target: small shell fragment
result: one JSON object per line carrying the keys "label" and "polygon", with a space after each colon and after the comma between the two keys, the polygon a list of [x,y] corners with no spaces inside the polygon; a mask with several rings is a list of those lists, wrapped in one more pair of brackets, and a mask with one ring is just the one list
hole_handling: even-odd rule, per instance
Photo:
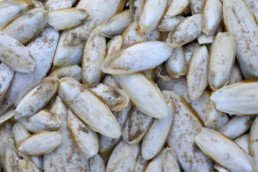
{"label": "small shell fragment", "polygon": [[230,85],[234,84],[243,80],[243,79],[239,66],[236,64],[234,64],[231,70],[230,76],[229,78],[228,85]]}
{"label": "small shell fragment", "polygon": [[234,64],[235,58],[235,47],[234,38],[232,34],[230,33],[223,33],[219,32],[216,37],[213,43],[211,48],[210,55],[208,77],[209,84],[211,88],[215,90],[224,86],[228,81],[230,77],[231,70]]}
{"label": "small shell fragment", "polygon": [[164,149],[160,151],[158,155],[153,158],[147,165],[145,169],[145,172],[162,172],[163,170],[163,166],[162,168],[163,162],[163,155],[165,151],[165,147]]}
{"label": "small shell fragment", "polygon": [[119,75],[115,76],[116,81],[118,82],[121,87],[127,94],[137,108],[146,114],[152,117],[160,119],[168,116],[168,108],[164,98],[159,89],[154,83],[145,76],[141,74],[137,73],[139,74],[127,75]]}
{"label": "small shell fragment", "polygon": [[0,103],[5,94],[7,90],[11,84],[12,81],[14,76],[14,71],[13,71],[7,66],[3,63],[1,63],[0,66],[0,86],[1,84],[0,91]]}
{"label": "small shell fragment", "polygon": [[165,150],[163,156],[163,168],[164,172],[181,172],[180,167],[177,161],[177,158],[175,152],[172,148],[168,148],[166,149]]}
{"label": "small shell fragment", "polygon": [[221,133],[225,135],[231,139],[235,139],[237,138],[246,132],[251,128],[254,118],[249,116],[243,116],[245,117],[239,116],[233,116],[225,126],[220,129]]}
{"label": "small shell fragment", "polygon": [[166,43],[158,41],[147,41],[145,42],[141,42],[133,45],[129,47],[116,52],[116,53],[108,55],[104,61],[104,63],[102,67],[102,71],[106,73],[113,74],[129,74],[145,70],[154,68],[162,63],[169,58],[172,54],[172,48],[167,45]]}
{"label": "small shell fragment", "polygon": [[126,27],[127,28],[129,25],[133,20],[133,15],[132,11],[128,10],[126,10],[122,12],[113,16],[109,19],[101,26],[100,27],[100,32],[102,36],[111,37],[122,34],[122,33]]}
{"label": "small shell fragment", "polygon": [[254,115],[258,113],[258,108],[256,103],[258,98],[256,92],[257,94],[258,86],[258,82],[239,82],[239,83],[223,87],[223,88],[219,89],[212,94],[211,96],[211,100],[214,101],[218,110],[224,112],[231,114],[242,115]]}
{"label": "small shell fragment", "polygon": [[19,123],[15,123],[12,128],[12,132],[16,145],[19,145],[21,142],[22,141],[31,135],[23,125]]}
{"label": "small shell fragment", "polygon": [[209,54],[208,50],[206,46],[200,46],[199,48],[195,49],[195,50],[190,61],[188,65],[187,80],[188,89],[189,95],[192,100],[195,100],[201,96],[203,92],[206,88],[208,83],[208,68]]}
{"label": "small shell fragment", "polygon": [[38,111],[42,108],[49,102],[52,97],[56,92],[58,87],[58,83],[57,79],[48,77],[50,78],[46,78],[43,80],[25,95],[18,104],[15,110],[15,118],[17,119],[23,117],[27,117],[32,115]]}
{"label": "small shell fragment", "polygon": [[35,62],[27,48],[23,46],[23,45],[13,38],[9,36],[4,33],[0,32],[0,60],[2,61],[13,70],[19,72],[25,73],[29,73],[33,71],[35,67]]}
{"label": "small shell fragment", "polygon": [[107,55],[108,55],[112,54],[121,49],[121,48],[123,44],[123,37],[120,35],[114,37],[108,42],[107,47]]}
{"label": "small shell fragment", "polygon": [[256,167],[257,169],[258,163],[258,118],[257,116],[254,122],[253,121],[252,127],[250,131],[249,149],[249,152],[252,157],[253,157]]}
{"label": "small shell fragment", "polygon": [[2,29],[2,32],[14,38],[22,44],[26,44],[43,31],[43,30],[46,25],[48,20],[48,16],[47,11],[42,8],[35,8],[31,10],[22,15],[14,20]]}
{"label": "small shell fragment", "polygon": [[202,14],[202,30],[205,34],[210,35],[214,35],[218,29],[219,26],[222,18],[222,2],[219,0],[206,0],[206,2],[205,2]]}
{"label": "small shell fragment", "polygon": [[81,9],[73,8],[62,8],[64,9],[59,9],[51,12],[49,13],[49,17],[48,24],[52,26],[56,30],[67,30],[75,27],[81,24],[85,21],[88,16],[85,10]]}
{"label": "small shell fragment", "polygon": [[251,11],[244,1],[245,0],[223,0],[223,14],[225,26],[227,31],[231,32],[235,36],[236,50],[236,56],[241,68],[243,75],[248,79],[254,80],[258,78],[258,62],[255,60],[258,55],[258,50],[257,48],[258,44],[257,39],[258,41],[258,25],[257,21],[253,15]]}
{"label": "small shell fragment", "polygon": [[105,104],[86,87],[81,84],[72,78],[65,77],[59,80],[59,89],[58,93],[64,102],[75,114],[75,115],[92,129],[95,131],[99,132],[104,135],[114,138],[118,138],[121,134],[121,130],[115,118],[111,112],[106,104]]}
{"label": "small shell fragment", "polygon": [[139,20],[139,25],[141,28],[142,29],[146,31],[154,30],[158,25],[161,18],[162,17],[168,3],[168,0],[146,0],[144,3],[141,14]]}
{"label": "small shell fragment", "polygon": [[81,81],[81,67],[80,67],[77,65],[71,65],[73,66],[69,66],[57,69],[50,73],[48,76],[53,77],[55,77],[59,79],[63,77],[70,77],[76,79],[77,81]]}
{"label": "small shell fragment", "polygon": [[169,115],[167,118],[161,119],[155,119],[154,121],[145,135],[142,142],[142,155],[145,160],[149,160],[151,159],[161,150],[165,143],[171,129],[172,124],[174,115],[175,108],[173,103],[171,102],[168,103],[169,111]]}
{"label": "small shell fragment", "polygon": [[189,0],[172,0],[171,3],[170,3],[165,15],[164,18],[170,18],[180,14],[184,12],[189,6]]}
{"label": "small shell fragment", "polygon": [[112,172],[117,170],[122,172],[125,171],[133,171],[135,165],[136,157],[138,153],[139,147],[137,144],[127,144],[126,142],[122,141],[116,146],[116,147],[113,151],[110,157],[107,165],[106,172]]}
{"label": "small shell fragment", "polygon": [[106,165],[104,161],[100,155],[98,154],[96,154],[96,155],[90,158],[89,161],[90,171],[93,172],[105,172],[106,170]]}
{"label": "small shell fragment", "polygon": [[244,135],[243,135],[239,137],[235,140],[235,144],[236,143],[242,148],[249,154],[249,139],[250,141],[249,137],[250,139],[250,134],[246,134]]}
{"label": "small shell fragment", "polygon": [[200,14],[202,11],[205,1],[206,0],[188,0],[190,1],[190,5],[191,11],[193,15],[196,14]]}
{"label": "small shell fragment", "polygon": [[99,29],[95,28],[91,33],[85,45],[83,53],[82,62],[82,82],[87,85],[90,86],[94,86],[98,84],[101,78],[101,66],[103,63],[106,53],[106,38],[99,35]]}
{"label": "small shell fragment", "polygon": [[71,110],[68,110],[68,126],[70,130],[72,136],[75,142],[78,146],[82,152],[84,152],[87,158],[89,158],[97,154],[99,149],[99,142],[97,134],[80,121],[72,112]]}
{"label": "small shell fragment", "polygon": [[195,137],[195,141],[196,143],[206,155],[213,159],[216,162],[231,171],[255,171],[255,167],[252,158],[241,148],[235,143],[220,133],[211,129],[203,128],[199,134]]}
{"label": "small shell fragment", "polygon": [[127,143],[131,144],[140,142],[150,126],[152,122],[152,117],[146,115],[140,111],[136,108],[132,108],[134,109],[131,109],[129,116],[123,128],[123,135],[122,133],[123,138]]}
{"label": "small shell fragment", "polygon": [[57,114],[49,112],[49,111],[44,109],[42,110],[41,110],[35,114],[27,118],[24,118],[18,119],[18,122],[22,124],[28,131],[36,133],[42,131],[55,131],[60,129],[62,125],[59,117]]}
{"label": "small shell fragment", "polygon": [[183,45],[187,43],[192,41],[200,36],[202,32],[201,25],[201,14],[198,14],[191,16],[184,19],[177,27],[174,31],[170,32],[167,39],[167,43],[172,46],[174,47],[178,47]]}
{"label": "small shell fragment", "polygon": [[134,20],[125,30],[122,35],[124,40],[123,44],[124,46],[127,45],[141,41],[152,41],[159,40],[160,38],[160,32],[156,29],[155,29],[151,31],[145,31],[140,28],[137,20]]}
{"label": "small shell fragment", "polygon": [[112,88],[111,86],[100,83],[97,87],[91,89],[91,91],[92,91],[102,99],[109,107],[112,111],[120,111],[128,106],[129,102],[129,98],[126,93],[122,90],[118,88]]}
{"label": "small shell fragment", "polygon": [[174,30],[184,19],[184,17],[182,16],[174,16],[176,17],[166,18],[165,18],[161,21],[159,26],[158,27],[159,31],[165,32],[169,32]]}
{"label": "small shell fragment", "polygon": [[165,63],[166,70],[169,75],[173,78],[177,78],[181,76],[186,74],[186,62],[185,60],[183,47],[178,47],[173,49],[173,53],[172,55]]}
{"label": "small shell fragment", "polygon": [[44,131],[31,136],[22,141],[18,146],[18,150],[32,156],[39,155],[47,154],[48,153],[55,149],[62,141],[62,135],[58,132],[50,132]]}
{"label": "small shell fragment", "polygon": [[20,1],[7,1],[5,2],[1,2],[0,5],[0,17],[1,15],[0,24],[0,30],[12,20],[16,17],[20,15],[28,9],[30,4],[28,3],[24,3],[24,1],[18,2]]}
{"label": "small shell fragment", "polygon": [[214,39],[214,36],[212,35],[207,35],[203,33],[202,35],[197,38],[199,39],[197,39],[199,44],[212,44]]}

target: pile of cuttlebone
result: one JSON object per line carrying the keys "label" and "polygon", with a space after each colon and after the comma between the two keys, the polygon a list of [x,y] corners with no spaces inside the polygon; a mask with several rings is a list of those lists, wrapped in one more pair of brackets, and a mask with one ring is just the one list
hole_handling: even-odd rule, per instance
{"label": "pile of cuttlebone", "polygon": [[206,172],[220,171],[253,172],[258,170],[258,96],[258,14],[258,0],[252,0],[77,0],[0,0],[0,172],[59,172],[63,171],[72,172],[78,171],[105,172],[177,172],[181,171]]}

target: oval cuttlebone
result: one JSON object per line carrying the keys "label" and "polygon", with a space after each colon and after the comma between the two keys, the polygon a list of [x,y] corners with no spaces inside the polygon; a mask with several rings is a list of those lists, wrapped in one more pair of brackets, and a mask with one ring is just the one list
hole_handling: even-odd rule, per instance
{"label": "oval cuttlebone", "polygon": [[208,84],[208,69],[209,53],[207,47],[204,45],[197,48],[196,48],[188,65],[187,80],[187,81],[189,96],[191,100],[195,100],[201,96],[206,88]]}
{"label": "oval cuttlebone", "polygon": [[257,116],[254,122],[253,121],[252,127],[250,131],[249,147],[249,152],[252,157],[253,157],[256,167],[257,169],[258,167],[257,168],[258,164],[258,118]]}
{"label": "oval cuttlebone", "polygon": [[163,155],[163,168],[164,172],[181,172],[180,166],[179,166],[176,155],[175,151],[171,148],[166,148]]}
{"label": "oval cuttlebone", "polygon": [[18,119],[18,122],[22,124],[25,128],[31,132],[36,133],[42,131],[55,131],[59,130],[62,126],[60,119],[58,115],[54,113],[52,113],[45,109],[41,110],[35,114],[27,118],[24,118]]}
{"label": "oval cuttlebone", "polygon": [[258,24],[256,20],[251,11],[244,1],[245,0],[223,0],[223,14],[225,26],[227,31],[232,33],[235,37],[236,49],[236,56],[241,68],[241,70],[246,79],[252,80],[256,80],[258,77],[258,63],[256,59],[258,55],[258,48],[257,50],[258,44]]}
{"label": "oval cuttlebone", "polygon": [[50,12],[49,13],[49,17],[48,24],[52,26],[55,30],[68,30],[75,27],[80,25],[81,24],[86,20],[88,16],[85,10],[81,9],[73,8],[62,8],[64,9],[60,9]]}
{"label": "oval cuttlebone", "polygon": [[102,71],[106,73],[119,75],[122,74],[131,74],[137,72],[154,68],[162,63],[166,60],[172,55],[173,51],[174,50],[165,43],[160,41],[144,41],[146,42],[142,42],[135,44],[116,52],[116,53],[108,55],[105,59],[102,67]]}
{"label": "oval cuttlebone", "polygon": [[165,32],[169,32],[174,30],[184,19],[184,17],[182,16],[176,16],[174,17],[168,18],[164,18],[163,21],[162,19],[158,27],[159,31]]}
{"label": "oval cuttlebone", "polygon": [[16,17],[20,15],[24,12],[29,9],[31,4],[25,1],[7,1],[5,2],[1,2],[0,7],[0,17],[1,15],[0,24],[0,30],[12,20]]}
{"label": "oval cuttlebone", "polygon": [[81,67],[80,67],[77,65],[71,65],[73,66],[69,66],[57,69],[51,72],[48,76],[53,77],[55,77],[59,79],[63,77],[70,77],[75,79],[80,82],[81,80]]}
{"label": "oval cuttlebone", "polygon": [[183,75],[185,75],[186,71],[186,63],[184,53],[183,47],[178,47],[173,49],[173,53],[171,57],[165,62],[165,66],[168,74],[173,78],[177,78]]}
{"label": "oval cuttlebone", "polygon": [[221,128],[220,132],[231,139],[235,139],[247,132],[251,127],[254,120],[254,118],[249,116],[235,116],[231,118],[226,125]]}
{"label": "oval cuttlebone", "polygon": [[189,0],[172,0],[171,3],[170,3],[165,15],[164,14],[164,18],[171,18],[180,14],[184,12],[189,6]]}
{"label": "oval cuttlebone", "polygon": [[145,31],[140,28],[137,20],[134,20],[125,30],[122,35],[124,40],[123,42],[123,46],[126,46],[137,42],[144,41],[151,41],[160,40],[161,36],[159,31],[156,29],[155,29],[151,31]]}
{"label": "oval cuttlebone", "polygon": [[[25,139],[31,135],[24,126],[19,123],[17,123],[13,125],[12,130],[13,136],[17,147],[24,139]],[[40,156],[32,156],[31,159],[39,169],[42,169],[43,165],[42,157]]]}
{"label": "oval cuttlebone", "polygon": [[61,143],[56,149],[49,153],[43,156],[44,162],[44,170],[47,171],[89,171],[88,159],[87,158],[84,153],[80,150],[72,138],[71,134],[68,127],[68,120],[67,109],[62,101],[60,97],[56,96],[56,98],[51,101],[49,105],[49,111],[58,115],[62,123],[62,127],[60,131],[61,134],[63,139]]}
{"label": "oval cuttlebone", "polygon": [[87,158],[89,158],[97,154],[99,150],[99,141],[97,133],[93,131],[89,128],[76,117],[71,110],[68,110],[68,126],[72,136],[75,142],[78,146],[80,149],[80,150],[84,152]]}
{"label": "oval cuttlebone", "polygon": [[106,38],[100,35],[99,34],[99,30],[97,26],[91,33],[86,43],[83,51],[82,62],[82,82],[87,85],[91,87],[91,86],[95,86],[100,82],[101,76],[101,67],[103,63],[106,53]]}
{"label": "oval cuttlebone", "polygon": [[256,103],[258,100],[257,94],[256,94],[258,90],[258,82],[240,82],[235,84],[223,87],[224,88],[219,89],[212,93],[211,98],[212,101],[214,101],[218,110],[224,112],[231,114],[242,115],[256,115],[258,112],[258,108]]}
{"label": "oval cuttlebone", "polygon": [[206,0],[204,6],[202,13],[202,30],[205,34],[210,35],[214,35],[217,31],[221,21],[222,17],[222,2],[219,0]]}
{"label": "oval cuttlebone", "polygon": [[114,37],[108,42],[107,47],[107,55],[108,55],[112,54],[121,49],[121,48],[123,44],[123,37],[120,35]]}
{"label": "oval cuttlebone", "polygon": [[83,25],[67,31],[62,32],[57,48],[54,59],[53,64],[53,68],[57,68],[62,66],[66,66],[70,65],[79,64],[81,61],[84,45],[93,29],[100,24],[117,12],[119,12],[123,7],[125,3],[125,0],[114,0],[110,1],[102,0],[81,0],[76,4],[76,8],[80,9],[84,9],[87,13],[89,15],[87,21]]}
{"label": "oval cuttlebone", "polygon": [[48,15],[47,11],[42,8],[35,8],[31,10],[20,16],[11,22],[2,29],[2,32],[12,37],[18,41],[22,44],[26,44],[41,33],[46,25],[48,20]]}
{"label": "oval cuttlebone", "polygon": [[18,104],[15,110],[15,117],[16,119],[30,116],[37,112],[41,109],[49,102],[53,95],[57,92],[58,86],[58,82],[56,78],[55,78],[48,77],[44,79],[37,85],[24,96]]}
{"label": "oval cuttlebone", "polygon": [[75,114],[75,115],[92,129],[95,131],[99,132],[104,135],[114,138],[118,138],[121,134],[121,130],[115,118],[110,110],[107,105],[103,103],[101,99],[91,92],[88,88],[72,78],[65,77],[59,80],[59,89],[58,93],[64,102]]}
{"label": "oval cuttlebone", "polygon": [[35,62],[32,56],[26,47],[23,46],[23,45],[13,38],[2,32],[0,32],[0,61],[4,62],[7,66],[9,66],[12,70],[23,73],[29,73],[33,71],[35,67]]}
{"label": "oval cuttlebone", "polygon": [[[126,171],[131,171],[134,169],[136,158],[138,154],[139,149],[139,145],[137,144],[129,144],[123,141],[121,141],[115,148],[112,153],[107,164],[106,171],[106,172],[119,171],[120,171],[121,168],[121,172]],[[123,168],[120,166],[124,166]]]}
{"label": "oval cuttlebone", "polygon": [[46,154],[50,152],[60,145],[62,141],[62,135],[58,132],[52,132],[44,131],[30,136],[23,140],[18,146],[18,151],[23,152],[29,155],[34,156],[38,155],[42,155]]}
{"label": "oval cuttlebone", "polygon": [[133,20],[133,14],[131,10],[124,10],[124,11],[120,13],[113,16],[103,23],[100,27],[100,34],[103,36],[110,38],[114,37],[114,36],[122,34],[123,31],[130,25]]}
{"label": "oval cuttlebone", "polygon": [[125,75],[121,75],[115,76],[116,81],[118,82],[121,87],[127,94],[137,108],[145,113],[145,114],[158,119],[164,118],[168,116],[168,108],[165,100],[162,94],[157,86],[150,80],[145,76],[145,75],[137,73],[139,74]]}
{"label": "oval cuttlebone", "polygon": [[230,33],[223,33],[219,32],[216,36],[211,48],[210,55],[208,73],[208,79],[210,87],[215,90],[222,87],[227,84],[228,81],[230,77],[232,67],[233,67],[235,60],[235,47],[234,38],[232,34]]}
{"label": "oval cuttlebone", "polygon": [[22,97],[27,92],[42,80],[43,77],[45,77],[51,66],[54,55],[59,37],[59,33],[52,28],[48,27],[42,33],[42,34],[26,46],[26,47],[34,59],[36,63],[35,64],[35,68],[32,72],[27,74],[15,72],[14,78],[10,87],[7,91],[6,95],[1,106],[0,107],[0,112],[2,113],[9,109],[11,107],[19,102]]}
{"label": "oval cuttlebone", "polygon": [[177,27],[174,31],[170,32],[166,41],[168,44],[174,47],[178,47],[183,45],[194,40],[200,36],[202,32],[201,25],[201,14],[198,14],[191,16],[184,19]]}
{"label": "oval cuttlebone", "polygon": [[146,31],[154,30],[158,25],[166,9],[168,2],[168,0],[145,0],[143,6],[142,11],[139,20],[139,24],[140,28]]}
{"label": "oval cuttlebone", "polygon": [[167,118],[161,119],[155,119],[148,130],[144,136],[141,147],[142,147],[142,150],[141,150],[143,158],[146,160],[150,160],[151,159],[161,150],[164,145],[166,141],[172,126],[173,119],[174,115],[175,108],[173,103],[170,101],[169,103],[168,101],[169,115]]}
{"label": "oval cuttlebone", "polygon": [[89,159],[89,163],[90,169],[91,172],[105,172],[106,170],[106,166],[105,162],[102,157],[98,154],[95,155]]}
{"label": "oval cuttlebone", "polygon": [[235,143],[231,140],[226,137],[222,134],[216,131],[210,129],[204,128],[202,128],[201,132],[195,137],[195,141],[196,143],[206,155],[219,164],[231,171],[255,171],[255,166],[252,159],[250,155],[249,155],[241,148]]}
{"label": "oval cuttlebone", "polygon": [[150,126],[152,122],[152,117],[146,115],[136,108],[132,108],[129,113],[129,116],[123,128],[123,134],[122,132],[123,140],[130,144],[140,142]]}
{"label": "oval cuttlebone", "polygon": [[100,84],[97,85],[97,87],[91,88],[91,92],[92,91],[104,101],[109,107],[112,111],[120,111],[124,109],[128,106],[129,102],[129,98],[127,94],[122,90],[118,88],[114,88],[108,85],[100,83]]}
{"label": "oval cuttlebone", "polygon": [[8,144],[9,143],[3,142],[5,143],[2,143],[0,149],[1,161],[2,169],[3,167],[4,171],[8,171],[13,172],[11,171],[30,172],[39,172],[42,170],[39,170],[37,166],[25,155],[20,152],[17,151],[13,146]]}
{"label": "oval cuttlebone", "polygon": [[176,111],[174,117],[173,126],[170,132],[167,142],[169,146],[175,150],[179,162],[181,166],[184,171],[212,171],[213,165],[210,159],[205,156],[202,151],[197,148],[194,141],[195,136],[201,131],[202,125],[197,114],[196,113],[183,98],[180,97],[171,91],[163,91],[163,94],[168,101],[173,101],[176,107]]}
{"label": "oval cuttlebone", "polygon": [[12,81],[14,76],[14,71],[11,70],[8,66],[3,63],[1,63],[0,66],[0,86],[1,84],[0,91],[0,103],[3,98],[7,90],[11,84]]}

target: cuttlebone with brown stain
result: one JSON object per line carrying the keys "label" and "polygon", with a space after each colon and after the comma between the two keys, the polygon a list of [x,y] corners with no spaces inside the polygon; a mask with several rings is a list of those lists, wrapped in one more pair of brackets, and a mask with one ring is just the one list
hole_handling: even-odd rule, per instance
{"label": "cuttlebone with brown stain", "polygon": [[155,68],[155,67],[159,65],[169,58],[172,54],[173,52],[173,48],[172,48],[165,43],[160,41],[145,41],[143,42],[137,43],[130,46],[126,48],[120,50],[113,54],[108,55],[105,59],[102,67],[102,71],[106,73],[118,75],[125,74],[131,74],[137,72]]}

